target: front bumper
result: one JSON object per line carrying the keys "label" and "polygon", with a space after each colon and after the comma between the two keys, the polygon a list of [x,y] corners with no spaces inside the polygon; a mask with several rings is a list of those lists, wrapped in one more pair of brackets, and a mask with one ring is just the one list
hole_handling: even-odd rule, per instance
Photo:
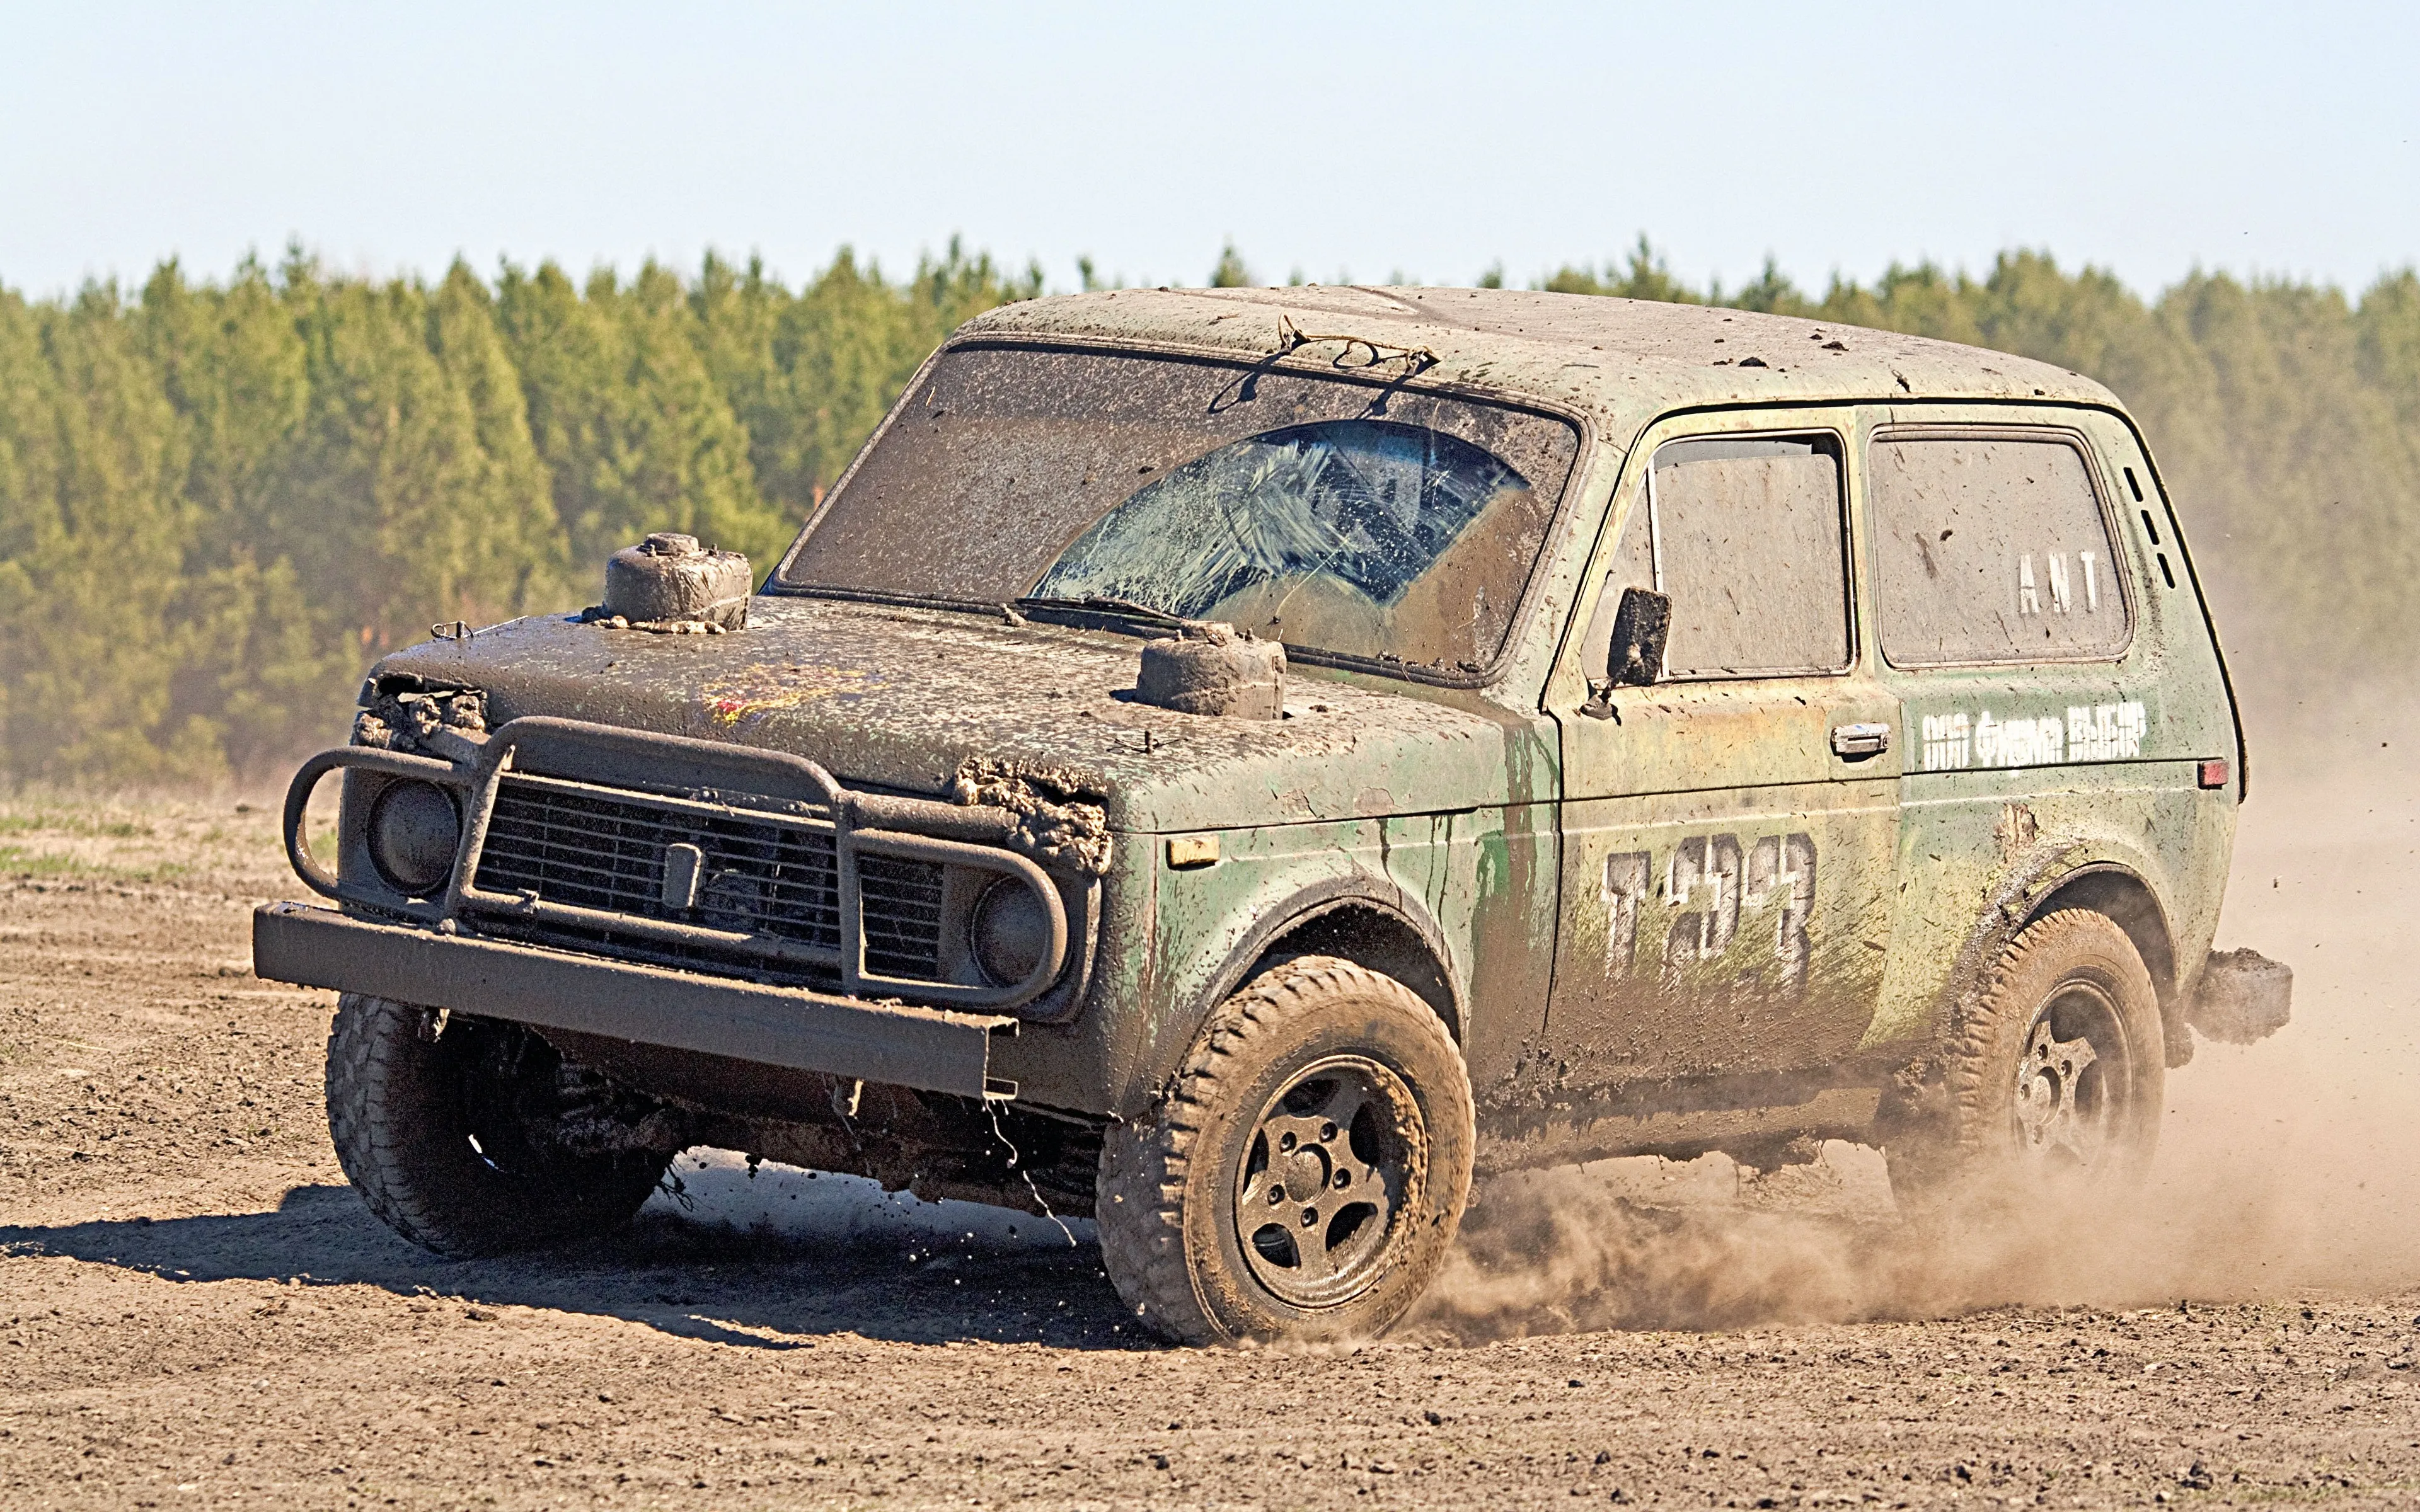
{"label": "front bumper", "polygon": [[1016,1032],[1014,1018],[863,1001],[789,987],[766,986],[355,918],[322,908],[282,903],[258,906],[254,920],[254,970],[264,979],[376,995],[473,1014],[908,1088],[996,1100],[1015,1097],[1016,1084],[988,1076],[992,1036]]}

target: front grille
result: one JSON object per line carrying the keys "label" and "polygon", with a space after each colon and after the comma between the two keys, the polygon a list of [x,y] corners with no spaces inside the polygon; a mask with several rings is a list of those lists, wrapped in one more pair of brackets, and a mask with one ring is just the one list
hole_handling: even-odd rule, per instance
{"label": "front grille", "polygon": [[940,868],[929,862],[894,856],[861,856],[859,866],[860,896],[863,924],[865,969],[871,972],[901,979],[938,976],[941,930],[942,880]]}
{"label": "front grille", "polygon": [[[473,883],[482,891],[531,894],[545,903],[781,938],[837,954],[844,944],[836,853],[831,833],[808,824],[744,810],[681,806],[549,779],[507,775],[500,784]],[[937,980],[939,976],[941,869],[932,862],[868,855],[858,863],[867,970],[892,977]],[[704,854],[694,909],[666,908],[663,899],[664,851],[675,842],[694,845]]]}

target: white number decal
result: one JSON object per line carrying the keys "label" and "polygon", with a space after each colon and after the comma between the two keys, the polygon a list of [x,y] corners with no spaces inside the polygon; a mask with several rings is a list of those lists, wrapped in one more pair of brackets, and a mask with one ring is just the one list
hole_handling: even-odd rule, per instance
{"label": "white number decal", "polygon": [[[1666,932],[1660,960],[1663,979],[1669,985],[1694,965],[1725,958],[1740,939],[1744,914],[1770,916],[1768,938],[1784,990],[1804,993],[1811,959],[1809,927],[1815,900],[1817,851],[1809,834],[1800,832],[1748,838],[1728,833],[1682,840],[1668,858],[1657,891],[1665,907],[1676,911]],[[1651,853],[1634,852],[1607,856],[1599,884],[1607,927],[1604,962],[1608,977],[1634,971],[1641,914],[1655,876]]]}

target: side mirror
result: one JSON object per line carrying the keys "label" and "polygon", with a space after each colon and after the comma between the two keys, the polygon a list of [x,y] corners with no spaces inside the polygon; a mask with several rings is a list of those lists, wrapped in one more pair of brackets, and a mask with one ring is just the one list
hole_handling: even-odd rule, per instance
{"label": "side mirror", "polygon": [[1663,678],[1671,618],[1671,600],[1669,595],[1636,587],[1626,587],[1619,603],[1609,646],[1607,672],[1610,683],[1616,686],[1649,686]]}

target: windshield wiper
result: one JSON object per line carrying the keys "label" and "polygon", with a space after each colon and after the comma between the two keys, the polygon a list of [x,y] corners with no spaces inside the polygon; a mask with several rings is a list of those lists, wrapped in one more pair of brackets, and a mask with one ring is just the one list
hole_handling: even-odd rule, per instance
{"label": "windshield wiper", "polygon": [[1109,616],[1171,627],[1183,627],[1192,623],[1183,617],[1138,601],[1108,595],[1089,595],[1078,597],[1022,596],[1012,602],[1018,610],[1073,609],[1090,611]]}

